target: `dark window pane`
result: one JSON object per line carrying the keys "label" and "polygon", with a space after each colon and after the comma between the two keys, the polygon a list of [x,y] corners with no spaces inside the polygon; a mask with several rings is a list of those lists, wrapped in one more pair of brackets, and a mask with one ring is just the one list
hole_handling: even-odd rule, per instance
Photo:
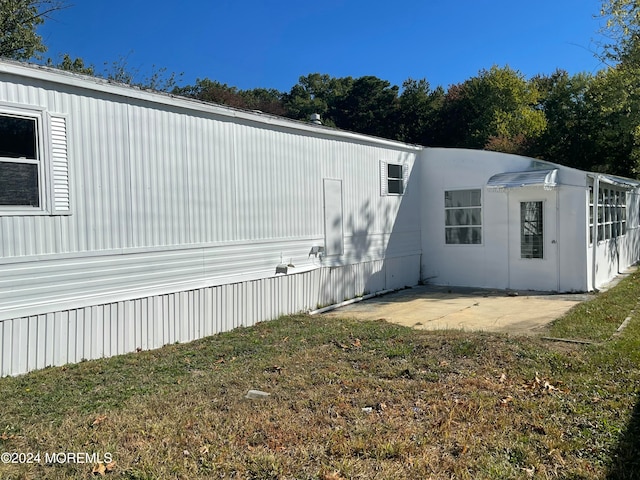
{"label": "dark window pane", "polygon": [[28,206],[39,207],[38,164],[31,164],[4,162],[0,162],[0,205],[5,206]]}
{"label": "dark window pane", "polygon": [[37,159],[36,132],[36,123],[35,119],[31,119],[7,116],[0,115],[0,157]]}
{"label": "dark window pane", "polygon": [[388,193],[393,194],[403,194],[403,180],[388,179]]}
{"label": "dark window pane", "polygon": [[388,178],[401,179],[403,178],[402,169],[402,165],[392,164],[388,164]]}

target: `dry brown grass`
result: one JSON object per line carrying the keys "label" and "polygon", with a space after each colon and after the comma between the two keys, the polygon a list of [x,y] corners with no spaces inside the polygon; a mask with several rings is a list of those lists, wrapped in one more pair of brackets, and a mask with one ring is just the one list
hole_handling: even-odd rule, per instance
{"label": "dry brown grass", "polygon": [[[620,437],[628,430],[638,391],[638,357],[627,353],[639,349],[640,329],[632,323],[623,343],[612,342],[606,351],[584,346],[556,346],[535,338],[514,338],[503,335],[416,331],[384,323],[296,315],[184,345],[44,371],[0,380],[0,396],[4,399],[0,427],[0,452],[111,452],[115,463],[106,477],[136,479],[240,478],[245,479],[485,479],[534,478],[595,479],[615,475],[631,464],[637,441],[620,451]],[[91,478],[93,464],[35,465],[0,464],[0,478]],[[265,400],[248,400],[243,397],[252,387],[272,394]]]}

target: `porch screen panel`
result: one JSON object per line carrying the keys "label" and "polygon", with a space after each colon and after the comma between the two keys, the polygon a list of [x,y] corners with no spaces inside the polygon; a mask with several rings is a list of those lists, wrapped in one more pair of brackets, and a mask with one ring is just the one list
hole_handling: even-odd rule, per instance
{"label": "porch screen panel", "polygon": [[534,202],[520,202],[521,232],[521,258],[543,258],[543,202],[538,201]]}

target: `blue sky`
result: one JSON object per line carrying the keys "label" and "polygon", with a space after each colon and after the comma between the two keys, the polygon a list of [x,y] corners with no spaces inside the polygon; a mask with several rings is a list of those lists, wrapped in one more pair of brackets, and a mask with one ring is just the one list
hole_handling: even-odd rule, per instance
{"label": "blue sky", "polygon": [[104,66],[125,57],[128,66],[145,76],[156,66],[182,75],[179,85],[193,84],[197,78],[208,78],[243,89],[262,87],[288,91],[302,75],[318,72],[336,77],[373,75],[399,86],[408,78],[426,78],[433,86],[459,83],[494,65],[508,65],[529,77],[539,73],[551,74],[558,67],[573,73],[597,71],[603,67],[590,50],[597,49],[600,0],[406,0],[384,1],[327,0],[315,1],[269,0],[68,0],[75,5],[57,14],[39,30],[49,51],[44,55],[57,61],[63,53],[82,58],[101,72]]}

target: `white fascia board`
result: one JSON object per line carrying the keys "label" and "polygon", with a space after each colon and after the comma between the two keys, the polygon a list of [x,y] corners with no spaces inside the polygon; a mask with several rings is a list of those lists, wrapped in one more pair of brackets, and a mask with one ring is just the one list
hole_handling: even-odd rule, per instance
{"label": "white fascia board", "polygon": [[136,87],[99,78],[33,64],[28,64],[2,59],[0,63],[0,73],[41,80],[62,85],[145,101],[152,103],[159,104],[248,121],[293,130],[308,132],[314,134],[341,138],[416,152],[422,151],[424,147],[368,135],[345,131],[323,126],[316,125],[263,113],[256,113],[178,96],[167,93],[141,89]]}

